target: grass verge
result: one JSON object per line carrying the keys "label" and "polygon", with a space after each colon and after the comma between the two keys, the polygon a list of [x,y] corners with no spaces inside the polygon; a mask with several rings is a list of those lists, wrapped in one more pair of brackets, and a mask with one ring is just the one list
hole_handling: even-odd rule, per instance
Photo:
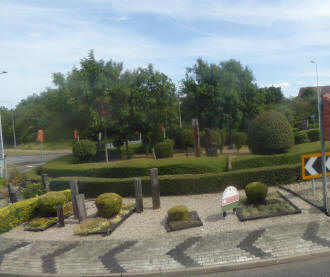
{"label": "grass verge", "polygon": [[[237,170],[241,169],[262,167],[269,166],[288,164],[295,164],[301,162],[301,155],[313,153],[320,153],[320,142],[307,143],[296,145],[291,148],[289,152],[284,154],[268,155],[254,155],[256,154],[241,155],[232,160],[232,170]],[[326,142],[326,150],[330,152],[330,142]]]}

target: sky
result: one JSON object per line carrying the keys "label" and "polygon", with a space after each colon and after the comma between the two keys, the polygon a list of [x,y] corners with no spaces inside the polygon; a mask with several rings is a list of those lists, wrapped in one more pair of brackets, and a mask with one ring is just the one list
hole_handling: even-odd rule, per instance
{"label": "sky", "polygon": [[178,86],[185,76],[186,68],[194,66],[198,57],[215,64],[235,58],[251,70],[259,87],[270,86],[280,86],[286,97],[296,97],[300,87],[316,86],[316,67],[310,60],[317,62],[320,85],[330,85],[330,1],[304,0],[262,0],[258,1],[250,0],[197,0],[141,0],[137,1],[119,0],[19,0],[0,0],[0,72],[6,71],[6,74],[0,74],[0,104],[8,107],[17,105],[21,100],[35,93],[39,94],[49,87],[54,87],[52,80],[52,73],[57,72],[68,73],[75,67],[79,67],[80,60],[86,57],[92,48],[97,59],[111,60],[124,63],[124,69],[133,69],[153,64],[155,69],[164,73]]}

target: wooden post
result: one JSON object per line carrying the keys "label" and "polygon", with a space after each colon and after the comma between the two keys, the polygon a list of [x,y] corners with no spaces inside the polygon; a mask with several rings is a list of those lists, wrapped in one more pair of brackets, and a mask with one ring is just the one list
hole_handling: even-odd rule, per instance
{"label": "wooden post", "polygon": [[194,139],[194,143],[195,155],[196,157],[200,157],[200,143],[199,132],[198,119],[192,119],[192,126]]}
{"label": "wooden post", "polygon": [[62,205],[57,205],[57,212],[58,222],[60,226],[60,227],[64,227],[65,225],[64,220],[64,216],[63,209]]}
{"label": "wooden post", "polygon": [[70,183],[70,187],[71,193],[72,203],[74,214],[74,218],[77,219],[78,219],[78,211],[76,197],[79,193],[78,188],[78,181],[76,180],[71,180]]}
{"label": "wooden post", "polygon": [[212,155],[210,154],[211,142],[211,137],[210,130],[211,129],[207,128],[205,130],[205,143],[206,155],[208,156]]}
{"label": "wooden post", "polygon": [[153,205],[153,209],[159,209],[160,207],[160,192],[158,176],[158,169],[156,168],[152,168],[154,169],[150,169],[150,175],[151,187],[152,201]]}
{"label": "wooden post", "polygon": [[47,192],[48,191],[50,190],[48,179],[48,178],[47,174],[42,174],[42,182],[43,186]]}
{"label": "wooden post", "polygon": [[135,192],[136,200],[136,210],[139,214],[140,213],[143,211],[143,205],[142,188],[141,179],[139,178],[135,178],[134,181]]}
{"label": "wooden post", "polygon": [[12,184],[10,183],[9,182],[8,187],[9,196],[11,203],[15,203],[19,201],[18,200],[16,192]]}
{"label": "wooden post", "polygon": [[76,195],[75,197],[77,204],[78,215],[79,223],[87,218],[87,214],[85,204],[85,199],[84,194],[78,194],[80,195]]}

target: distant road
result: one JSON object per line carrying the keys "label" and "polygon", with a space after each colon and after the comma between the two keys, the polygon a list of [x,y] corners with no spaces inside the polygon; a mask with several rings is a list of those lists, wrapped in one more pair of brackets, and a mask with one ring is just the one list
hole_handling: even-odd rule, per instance
{"label": "distant road", "polygon": [[61,153],[59,152],[55,153],[47,152],[42,155],[30,154],[27,152],[21,153],[21,151],[18,153],[12,153],[12,155],[10,151],[8,155],[7,153],[6,161],[8,169],[15,167],[21,172],[27,171],[40,166],[45,163],[49,161],[68,154],[68,152]]}

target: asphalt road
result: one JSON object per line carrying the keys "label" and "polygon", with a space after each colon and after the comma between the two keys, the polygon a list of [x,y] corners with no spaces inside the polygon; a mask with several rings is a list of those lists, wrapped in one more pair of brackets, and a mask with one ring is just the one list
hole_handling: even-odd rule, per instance
{"label": "asphalt road", "polygon": [[205,277],[268,277],[323,277],[330,276],[330,256],[314,258],[310,260],[301,261],[292,263],[282,264],[273,266],[263,267],[253,269],[236,271],[228,272],[223,272],[208,274],[198,275]]}
{"label": "asphalt road", "polygon": [[31,155],[27,154],[21,155],[9,155],[6,157],[6,161],[8,169],[15,167],[21,172],[23,172],[32,169],[41,165],[53,159],[54,159],[67,154],[58,153],[54,154],[51,154],[47,153],[49,154],[39,155]]}

